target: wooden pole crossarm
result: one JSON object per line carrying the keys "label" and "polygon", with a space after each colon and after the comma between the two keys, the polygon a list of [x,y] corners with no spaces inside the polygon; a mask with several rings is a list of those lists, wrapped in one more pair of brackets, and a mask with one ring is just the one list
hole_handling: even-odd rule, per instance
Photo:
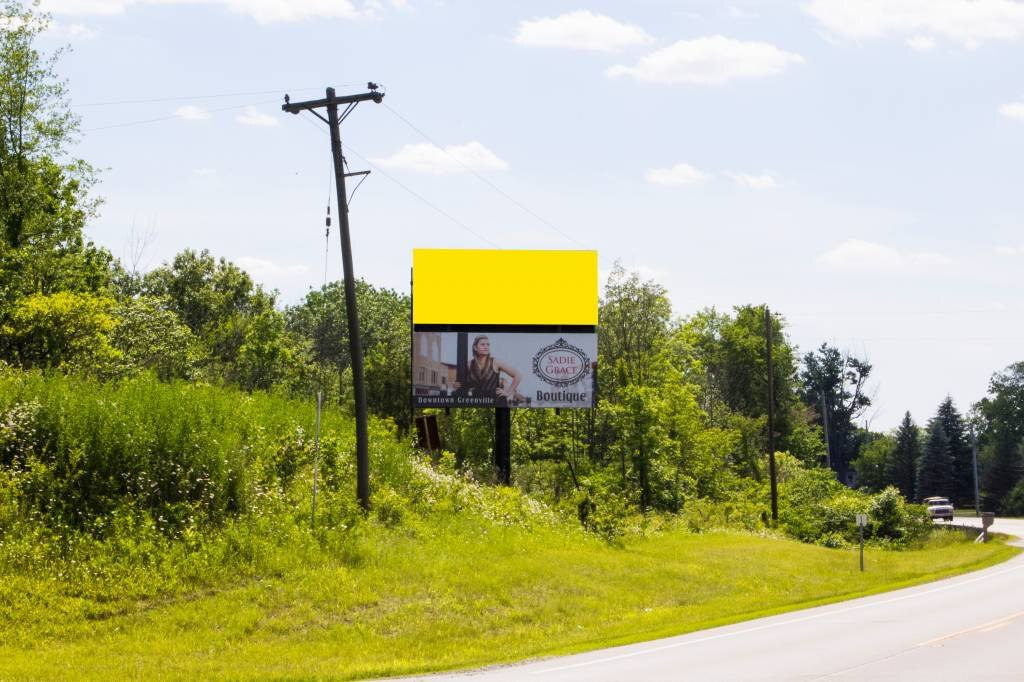
{"label": "wooden pole crossarm", "polygon": [[326,98],[301,102],[293,102],[287,101],[282,106],[282,110],[296,115],[305,110],[310,110],[327,107],[330,103],[339,104],[349,104],[367,101],[372,101],[376,103],[381,103],[385,94],[374,91],[352,95],[336,96],[332,99]]}

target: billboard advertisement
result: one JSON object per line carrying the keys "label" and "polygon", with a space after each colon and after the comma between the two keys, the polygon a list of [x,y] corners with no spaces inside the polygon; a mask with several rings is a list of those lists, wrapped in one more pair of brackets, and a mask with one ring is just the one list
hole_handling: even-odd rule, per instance
{"label": "billboard advertisement", "polygon": [[595,332],[498,332],[482,329],[474,331],[413,331],[413,402],[415,407],[591,408],[595,406],[597,337]]}

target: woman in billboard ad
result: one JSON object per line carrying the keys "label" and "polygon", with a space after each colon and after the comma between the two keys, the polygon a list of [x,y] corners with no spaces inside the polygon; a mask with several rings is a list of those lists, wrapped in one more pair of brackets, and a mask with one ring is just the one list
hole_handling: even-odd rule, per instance
{"label": "woman in billboard ad", "polygon": [[[516,390],[522,379],[521,374],[514,368],[491,355],[490,340],[486,335],[475,336],[472,346],[472,357],[469,361],[464,389],[475,398],[494,398],[498,405],[512,403],[522,398]],[[511,384],[506,387],[501,379],[501,373],[505,373],[511,379]],[[461,387],[458,381],[454,383],[456,390]]]}

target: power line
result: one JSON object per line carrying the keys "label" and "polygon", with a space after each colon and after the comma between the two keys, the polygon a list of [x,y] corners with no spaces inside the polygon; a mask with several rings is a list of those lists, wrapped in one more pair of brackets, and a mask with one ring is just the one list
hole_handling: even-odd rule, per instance
{"label": "power line", "polygon": [[783,313],[786,318],[795,317],[807,318],[820,317],[837,317],[844,318],[894,316],[937,316],[967,314],[985,314],[1008,315],[1016,314],[1020,311],[1005,309],[1001,310],[993,309],[951,309],[949,310],[901,310],[841,311],[791,312]]}
{"label": "power line", "polygon": [[[320,90],[320,88],[280,88],[275,90],[265,91],[257,91],[179,96],[160,98],[93,102],[81,104],[72,104],[72,108],[81,108],[105,106],[126,105],[156,103],[204,99],[211,99],[244,96],[253,96],[277,94],[284,92],[301,92],[315,90]],[[340,87],[356,86],[362,84],[348,84]]]}
{"label": "power line", "polygon": [[457,157],[451,153],[405,117],[387,104],[383,103],[384,107],[404,123],[459,164],[468,172],[526,213],[538,221],[554,231],[567,240],[581,247],[584,245],[513,197],[487,178],[476,171]]}
{"label": "power line", "polygon": [[[154,118],[109,125],[86,129],[81,132],[86,133],[100,131],[118,128],[129,127],[170,120],[183,118],[177,114],[172,114],[165,116]],[[216,113],[233,110],[241,109],[249,107],[278,102],[276,99],[230,106],[216,109],[204,110],[207,113]]]}
{"label": "power line", "polygon": [[386,173],[349,145],[345,147],[381,175],[388,179],[455,224],[485,242],[496,248],[501,248],[498,244],[477,232],[453,216],[431,202],[392,176]]}
{"label": "power line", "polygon": [[[344,144],[345,148],[353,153],[376,172],[386,178],[453,223],[486,243],[497,248],[501,248],[498,244],[477,232],[409,187],[384,171],[378,166],[347,144]],[[304,118],[302,119],[322,133],[326,132],[311,120]]]}

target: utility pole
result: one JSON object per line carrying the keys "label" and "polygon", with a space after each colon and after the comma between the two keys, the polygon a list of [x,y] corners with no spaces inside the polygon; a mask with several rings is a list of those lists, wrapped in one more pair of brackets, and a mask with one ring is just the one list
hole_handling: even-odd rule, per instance
{"label": "utility pole", "polygon": [[972,448],[973,470],[975,507],[976,517],[980,515],[980,503],[978,477],[978,445],[976,431],[972,428],[971,432]]}
{"label": "utility pole", "polygon": [[[304,111],[309,111],[328,124],[329,129],[340,218],[340,237],[343,262],[345,299],[355,402],[356,423],[357,498],[364,511],[370,507],[367,412],[362,351],[360,337],[351,247],[347,190],[345,186],[345,174],[340,134],[340,124],[360,102],[367,101],[381,103],[383,98],[375,83],[367,83],[369,92],[338,97],[332,87],[326,88],[326,99],[292,103],[286,94],[282,110],[296,115]],[[325,107],[328,115],[326,119],[315,110]],[[339,117],[338,104],[347,105]]]}
{"label": "utility pole", "polygon": [[827,466],[831,472],[832,467],[831,458],[831,444],[829,430],[829,426],[827,406],[824,391],[822,391],[820,397],[821,408],[826,448],[826,460]]}
{"label": "utility pole", "polygon": [[771,313],[766,304],[764,311],[766,346],[768,393],[767,418],[770,479],[771,509],[773,524],[778,522],[778,502],[775,448],[775,432],[774,409],[775,396],[774,383],[774,372],[772,354],[773,334]]}

